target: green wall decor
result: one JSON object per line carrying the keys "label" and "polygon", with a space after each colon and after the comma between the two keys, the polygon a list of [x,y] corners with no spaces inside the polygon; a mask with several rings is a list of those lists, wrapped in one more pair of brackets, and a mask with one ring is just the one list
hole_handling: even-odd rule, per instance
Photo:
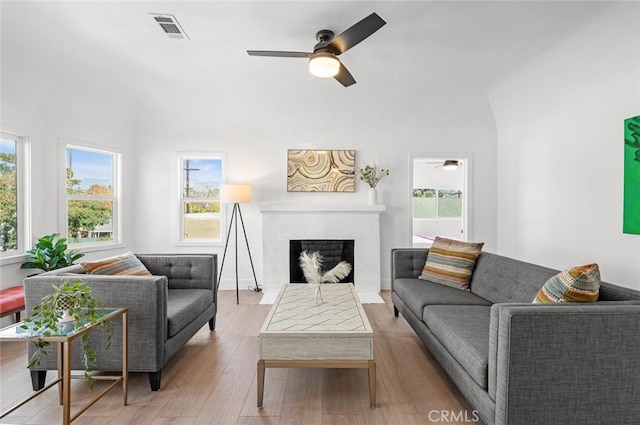
{"label": "green wall decor", "polygon": [[640,234],[640,116],[625,119],[624,126],[624,137],[625,141],[624,152],[624,195],[623,218],[623,233],[634,234]]}

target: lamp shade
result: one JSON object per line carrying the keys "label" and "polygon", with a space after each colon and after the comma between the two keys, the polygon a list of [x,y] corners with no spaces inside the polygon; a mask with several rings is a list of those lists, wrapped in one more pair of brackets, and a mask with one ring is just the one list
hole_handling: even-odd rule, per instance
{"label": "lamp shade", "polygon": [[334,55],[329,53],[318,53],[309,59],[309,69],[311,74],[318,77],[325,78],[333,77],[338,74],[340,67],[340,62],[338,58]]}
{"label": "lamp shade", "polygon": [[251,186],[247,184],[222,184],[221,187],[221,194],[220,198],[222,203],[251,203]]}

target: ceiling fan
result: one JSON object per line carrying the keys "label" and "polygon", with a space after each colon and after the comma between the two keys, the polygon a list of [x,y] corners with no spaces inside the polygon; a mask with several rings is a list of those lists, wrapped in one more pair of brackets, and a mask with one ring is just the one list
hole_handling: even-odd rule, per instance
{"label": "ceiling fan", "polygon": [[387,23],[374,12],[340,34],[334,37],[334,32],[330,30],[321,30],[317,32],[316,37],[318,43],[314,46],[313,53],[307,52],[277,51],[247,50],[249,56],[261,56],[295,58],[309,58],[309,71],[316,76],[326,78],[333,77],[345,87],[355,84],[355,79],[337,57],[364,40]]}
{"label": "ceiling fan", "polygon": [[461,161],[457,160],[445,160],[444,163],[433,167],[433,169],[436,169],[441,167],[448,171],[456,171],[461,163]]}

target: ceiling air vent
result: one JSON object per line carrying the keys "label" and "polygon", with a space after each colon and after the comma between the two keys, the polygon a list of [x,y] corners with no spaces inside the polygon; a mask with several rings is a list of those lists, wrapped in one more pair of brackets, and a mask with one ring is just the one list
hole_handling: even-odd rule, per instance
{"label": "ceiling air vent", "polygon": [[184,39],[189,40],[189,38],[180,25],[174,15],[168,14],[150,14],[150,15],[168,37],[172,39]]}

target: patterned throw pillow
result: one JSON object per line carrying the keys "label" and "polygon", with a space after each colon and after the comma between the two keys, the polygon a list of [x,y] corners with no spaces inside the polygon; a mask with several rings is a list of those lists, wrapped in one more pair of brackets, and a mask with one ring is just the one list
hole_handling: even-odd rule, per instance
{"label": "patterned throw pillow", "polygon": [[558,274],[549,279],[540,290],[532,303],[578,302],[594,302],[598,300],[600,283],[601,282],[599,268],[597,264],[589,264],[564,270]]}
{"label": "patterned throw pillow", "polygon": [[453,240],[440,237],[436,237],[429,251],[422,273],[418,278],[464,290],[468,289],[473,271],[475,267],[476,261],[483,247],[484,243],[470,243]]}
{"label": "patterned throw pillow", "polygon": [[81,262],[81,265],[85,273],[97,275],[126,275],[149,276],[151,274],[135,255],[131,251],[124,254],[92,262]]}

